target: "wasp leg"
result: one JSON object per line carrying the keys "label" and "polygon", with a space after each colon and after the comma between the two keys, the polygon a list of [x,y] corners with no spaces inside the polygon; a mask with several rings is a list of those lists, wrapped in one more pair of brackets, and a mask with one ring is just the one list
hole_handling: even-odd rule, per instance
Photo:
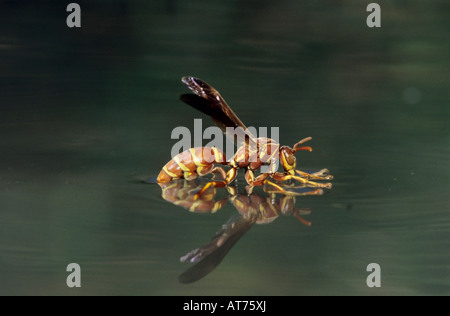
{"label": "wasp leg", "polygon": [[311,174],[299,170],[295,170],[296,173],[301,177],[306,179],[325,180],[332,180],[333,178],[333,176],[328,174],[329,172],[329,170],[327,169],[323,169],[319,171]]}
{"label": "wasp leg", "polygon": [[232,186],[227,186],[227,190],[231,197],[233,197],[237,195],[238,193],[236,187]]}
{"label": "wasp leg", "polygon": [[212,178],[214,181],[217,175],[218,172],[221,176],[223,180],[225,180],[227,176],[227,174],[225,170],[223,168],[219,167],[214,167],[216,168],[212,169],[210,173],[214,174],[213,175],[213,178]]}
{"label": "wasp leg", "polygon": [[[194,195],[194,201],[195,201],[211,187],[225,187],[234,180],[237,174],[237,170],[235,168],[231,168],[226,174],[226,178],[222,181],[212,181],[207,183],[199,192]],[[222,168],[218,167],[216,168],[220,169]],[[217,171],[221,173],[220,171],[216,170]]]}
{"label": "wasp leg", "polygon": [[271,175],[273,179],[277,181],[296,180],[302,183],[315,187],[326,188],[331,189],[332,185],[331,183],[324,183],[324,184],[311,181],[295,175],[285,174],[280,173],[276,173],[272,175]]}
{"label": "wasp leg", "polygon": [[193,180],[197,178],[198,176],[199,175],[195,172],[184,172],[183,178],[187,180]]}
{"label": "wasp leg", "polygon": [[268,193],[275,194],[282,194],[292,196],[296,196],[317,195],[321,195],[324,193],[323,189],[319,188],[314,189],[311,191],[302,192],[304,191],[298,191],[299,188],[305,188],[305,185],[301,185],[290,188],[290,186],[288,189],[283,186],[274,183],[270,181],[265,182],[272,187],[276,189],[274,190],[268,188],[264,188],[264,191]]}
{"label": "wasp leg", "polygon": [[298,214],[298,210],[296,209],[294,209],[293,214],[301,223],[309,227],[313,224],[311,222],[306,220]]}
{"label": "wasp leg", "polygon": [[228,183],[225,181],[213,181],[209,182],[198,192],[194,195],[194,201],[197,201],[201,195],[202,196],[210,187],[225,187]]}
{"label": "wasp leg", "polygon": [[311,209],[309,208],[301,208],[299,209],[295,208],[294,211],[297,212],[298,215],[310,215],[311,213]]}
{"label": "wasp leg", "polygon": [[253,191],[254,186],[260,186],[264,185],[267,180],[266,180],[269,175],[267,172],[256,177],[255,176],[253,170],[249,169],[248,169],[245,174],[245,179],[248,184],[246,187],[247,194],[250,195],[254,192]]}
{"label": "wasp leg", "polygon": [[246,180],[249,185],[246,189],[248,194],[251,194],[254,186],[261,186],[266,184],[270,185],[276,189],[278,194],[279,193],[286,194],[290,194],[290,192],[285,190],[282,186],[279,185],[268,180],[266,179],[272,174],[268,173],[263,173],[256,177],[254,176],[254,172],[250,169],[248,169],[245,175]]}
{"label": "wasp leg", "polygon": [[266,179],[269,175],[268,173],[264,173],[259,175],[260,176],[255,177],[254,172],[253,170],[249,169],[248,169],[245,174],[245,179],[248,184],[254,186],[260,186],[264,184]]}

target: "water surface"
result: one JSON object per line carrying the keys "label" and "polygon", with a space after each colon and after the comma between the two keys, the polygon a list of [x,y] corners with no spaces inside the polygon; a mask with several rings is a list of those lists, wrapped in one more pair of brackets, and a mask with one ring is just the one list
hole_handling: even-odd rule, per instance
{"label": "water surface", "polygon": [[[364,5],[332,1],[313,3],[255,1],[208,4],[198,1],[151,4],[138,1],[82,2],[82,28],[77,30],[65,27],[65,7],[52,1],[14,3],[0,0],[0,294],[117,295],[332,295],[426,295],[450,294],[449,195],[449,77],[448,2],[402,2],[382,1],[382,28],[367,29]],[[335,177],[333,189],[320,196],[298,196],[295,206],[312,210],[305,218],[313,224],[308,228],[292,216],[281,216],[268,225],[255,225],[235,244],[220,265],[200,281],[182,285],[177,277],[192,266],[179,260],[185,253],[209,242],[224,223],[238,212],[229,202],[215,214],[195,214],[162,199],[160,186],[136,182],[141,175],[155,176],[170,158],[172,129],[177,126],[192,127],[194,118],[203,118],[206,127],[209,119],[178,100],[179,94],[188,92],[179,80],[184,75],[198,76],[216,86],[243,122],[250,126],[279,126],[281,143],[291,145],[309,135],[314,152],[298,152],[299,167],[307,171],[328,168]],[[82,288],[68,289],[66,266],[73,261],[82,266]],[[381,288],[373,289],[366,287],[367,265],[374,262],[381,266]]]}

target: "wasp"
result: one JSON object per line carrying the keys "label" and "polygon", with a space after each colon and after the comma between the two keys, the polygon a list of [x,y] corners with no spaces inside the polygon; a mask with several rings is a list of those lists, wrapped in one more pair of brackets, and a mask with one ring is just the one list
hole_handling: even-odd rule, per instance
{"label": "wasp", "polygon": [[[302,145],[313,138],[306,137],[295,144],[292,148],[288,146],[282,146],[272,139],[263,137],[257,138],[251,133],[236,115],[215,88],[198,78],[187,76],[182,78],[182,82],[193,94],[184,94],[179,97],[182,101],[207,115],[225,132],[227,128],[234,128],[234,135],[242,144],[232,158],[228,160],[225,155],[220,149],[213,147],[198,147],[187,150],[173,157],[162,169],[157,178],[158,183],[168,182],[177,179],[191,180],[209,174],[214,174],[213,180],[206,185],[193,197],[196,201],[209,187],[225,187],[236,179],[238,169],[246,169],[245,178],[250,187],[268,184],[274,187],[281,193],[288,193],[283,187],[269,180],[270,178],[277,182],[281,182],[289,180],[295,180],[307,186],[331,189],[332,183],[319,183],[310,180],[333,180],[327,169],[323,169],[315,173],[308,173],[296,169],[296,152],[301,150],[312,151],[311,147]],[[256,171],[264,165],[269,165],[269,171],[255,176]],[[282,165],[284,172],[277,172],[277,160]],[[223,180],[215,180],[216,175],[220,175]],[[224,165],[231,168],[227,171],[223,170]]]}

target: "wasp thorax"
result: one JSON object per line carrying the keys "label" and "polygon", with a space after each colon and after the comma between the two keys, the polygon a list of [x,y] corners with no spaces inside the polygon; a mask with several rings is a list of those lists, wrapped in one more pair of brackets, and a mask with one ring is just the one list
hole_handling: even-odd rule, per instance
{"label": "wasp thorax", "polygon": [[280,146],[279,143],[278,143],[272,139],[263,137],[261,137],[257,139],[258,151],[258,157],[261,162],[266,163],[270,162],[271,159],[275,157],[276,160]]}

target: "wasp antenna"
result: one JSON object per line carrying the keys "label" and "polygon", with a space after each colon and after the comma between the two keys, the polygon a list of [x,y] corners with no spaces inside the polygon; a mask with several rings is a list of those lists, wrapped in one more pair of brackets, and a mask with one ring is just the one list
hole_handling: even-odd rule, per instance
{"label": "wasp antenna", "polygon": [[295,149],[294,148],[294,153],[298,152],[296,151],[305,150],[309,150],[307,151],[312,152],[312,147],[308,146],[303,146],[305,147],[299,147]]}
{"label": "wasp antenna", "polygon": [[307,137],[303,139],[299,141],[299,142],[294,145],[294,148],[298,146],[299,145],[311,140],[313,138],[311,137]]}
{"label": "wasp antenna", "polygon": [[294,145],[293,148],[294,154],[296,151],[303,150],[307,150],[311,152],[312,150],[312,148],[308,146],[302,147],[297,147],[300,145],[312,139],[312,137],[306,137]]}

